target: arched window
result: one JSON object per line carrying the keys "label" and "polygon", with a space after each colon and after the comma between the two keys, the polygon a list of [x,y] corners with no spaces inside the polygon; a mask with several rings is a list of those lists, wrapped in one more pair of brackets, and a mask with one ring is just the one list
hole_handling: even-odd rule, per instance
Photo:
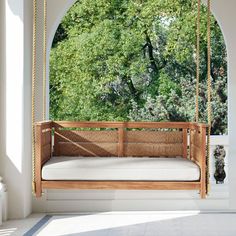
{"label": "arched window", "polygon": [[[134,1],[101,1],[83,0],[76,2],[65,15],[55,34],[50,57],[50,118],[58,120],[137,120],[160,121],[194,121],[196,70],[196,24],[197,8],[191,0],[180,2],[147,1],[139,4]],[[213,115],[212,134],[227,134],[227,59],[225,43],[222,33],[216,21],[212,15],[212,62],[211,66],[212,86],[212,108]],[[206,8],[202,6],[201,22],[200,83],[200,121],[206,121],[206,106],[207,100],[206,85],[207,65],[206,20]]]}

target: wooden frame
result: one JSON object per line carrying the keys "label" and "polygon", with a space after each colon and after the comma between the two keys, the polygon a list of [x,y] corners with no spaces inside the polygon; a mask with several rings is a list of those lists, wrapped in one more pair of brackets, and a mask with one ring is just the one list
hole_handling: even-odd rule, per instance
{"label": "wooden frame", "polygon": [[[105,189],[152,190],[199,190],[201,198],[206,198],[206,131],[207,125],[189,122],[75,122],[61,121],[57,122],[49,121],[44,122],[37,122],[35,125],[35,175],[36,197],[40,197],[43,189]],[[67,128],[104,128],[117,129],[117,157],[126,157],[126,146],[129,144],[126,135],[126,129],[176,129],[181,130],[182,134],[181,139],[182,154],[183,158],[188,158],[195,162],[199,166],[200,170],[201,176],[199,181],[192,181],[186,182],[178,181],[174,182],[164,181],[51,181],[43,180],[41,174],[42,167],[46,161],[50,159],[52,155],[60,155],[60,138],[59,134],[60,130]],[[52,143],[52,134],[54,131],[54,146]],[[155,147],[164,143],[154,143]],[[188,144],[188,135],[190,137],[190,141]],[[174,145],[174,143],[169,143],[168,145]],[[166,153],[166,157],[171,156]]]}

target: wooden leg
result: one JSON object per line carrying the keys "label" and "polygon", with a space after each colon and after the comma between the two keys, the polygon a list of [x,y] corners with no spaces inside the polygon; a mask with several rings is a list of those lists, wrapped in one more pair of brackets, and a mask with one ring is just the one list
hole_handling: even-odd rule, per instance
{"label": "wooden leg", "polygon": [[201,199],[205,199],[206,197],[206,183],[201,183],[200,193]]}
{"label": "wooden leg", "polygon": [[42,195],[42,188],[41,181],[37,181],[36,184],[36,198],[40,198]]}

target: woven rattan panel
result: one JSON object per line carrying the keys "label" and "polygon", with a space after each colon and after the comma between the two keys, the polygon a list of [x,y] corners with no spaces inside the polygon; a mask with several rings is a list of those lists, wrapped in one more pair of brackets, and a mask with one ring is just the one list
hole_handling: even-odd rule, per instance
{"label": "woven rattan panel", "polygon": [[127,131],[125,137],[125,142],[134,143],[182,143],[183,141],[183,135],[182,131],[138,131]]}
{"label": "woven rattan panel", "polygon": [[182,156],[183,152],[183,148],[182,144],[164,144],[158,143],[160,144],[154,143],[126,143],[125,146],[125,156],[134,156],[141,157],[141,156],[157,157],[164,156],[169,157]]}
{"label": "woven rattan panel", "polygon": [[[118,133],[117,130],[105,131],[83,131],[61,130],[56,130],[55,134],[57,149],[57,155],[74,156],[118,156],[118,149],[123,142],[119,143]],[[146,156],[155,157],[164,156],[168,157],[179,156],[183,155],[183,131],[158,131],[144,130],[128,131],[126,130],[124,134],[124,143],[123,156],[135,156],[139,157]]]}
{"label": "woven rattan panel", "polygon": [[57,130],[55,134],[56,136],[58,151],[58,155],[75,156],[117,156],[118,154],[117,150],[118,134],[117,130],[105,131],[81,131],[61,130]]}
{"label": "woven rattan panel", "polygon": [[141,131],[127,131],[125,135],[125,147],[124,152],[125,156],[141,156],[139,157],[146,156],[154,157],[167,156],[165,157],[172,156],[183,156],[183,135],[182,131],[151,131],[143,130]]}
{"label": "woven rattan panel", "polygon": [[81,131],[61,130],[57,130],[56,133],[58,142],[64,142],[68,141],[77,142],[92,142],[107,143],[111,142],[112,143],[118,142],[118,134],[116,130],[110,131]]}
{"label": "woven rattan panel", "polygon": [[73,143],[65,142],[61,142],[58,144],[59,150],[59,155],[66,156],[94,156],[103,157],[116,156],[118,155],[117,148],[117,143],[96,143],[92,142],[88,143],[80,142]]}

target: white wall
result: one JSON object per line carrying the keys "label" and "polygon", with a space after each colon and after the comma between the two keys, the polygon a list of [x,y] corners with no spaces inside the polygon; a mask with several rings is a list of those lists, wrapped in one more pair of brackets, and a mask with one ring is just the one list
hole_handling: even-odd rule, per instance
{"label": "white wall", "polygon": [[3,138],[0,144],[0,156],[1,162],[0,173],[3,177],[8,189],[9,195],[9,218],[20,218],[25,217],[30,214],[31,210],[31,149],[30,112],[31,108],[30,104],[31,90],[30,76],[31,60],[31,5],[29,0],[5,0],[1,2],[1,11],[6,12],[1,17],[5,15],[5,19],[1,20],[2,25],[7,26],[1,37],[5,42],[1,51],[1,56],[3,56],[3,70],[1,80],[1,101],[0,105],[1,115],[1,135]]}

